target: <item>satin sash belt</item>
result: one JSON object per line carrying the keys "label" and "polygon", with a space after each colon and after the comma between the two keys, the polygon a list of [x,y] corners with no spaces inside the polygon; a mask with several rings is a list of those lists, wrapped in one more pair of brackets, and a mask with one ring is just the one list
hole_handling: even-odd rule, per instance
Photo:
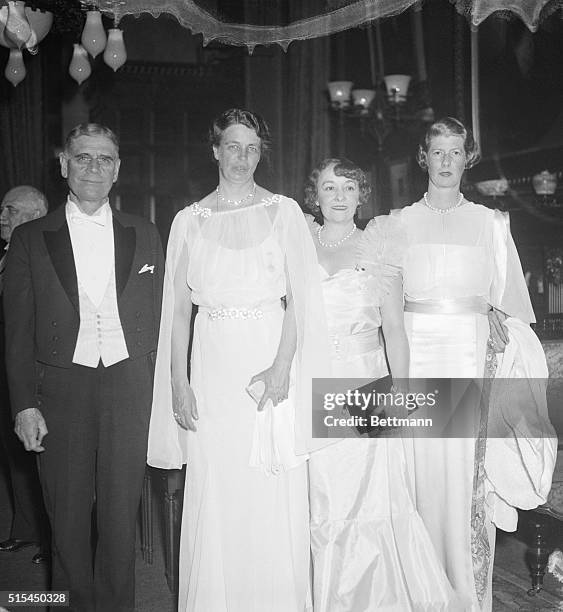
{"label": "satin sash belt", "polygon": [[258,304],[256,307],[241,308],[237,307],[222,307],[214,308],[206,306],[199,306],[198,313],[206,313],[211,320],[237,319],[245,320],[252,319],[262,319],[265,313],[277,310],[282,307],[281,300],[275,300]]}
{"label": "satin sash belt", "polygon": [[487,315],[492,308],[490,304],[483,298],[478,296],[469,296],[471,297],[443,299],[412,301],[406,300],[404,308],[405,312],[411,312],[427,314],[480,314]]}
{"label": "satin sash belt", "polygon": [[375,350],[380,347],[379,334],[378,329],[351,335],[335,333],[329,330],[329,340],[333,353],[337,358],[343,354],[347,356],[352,355],[361,355]]}

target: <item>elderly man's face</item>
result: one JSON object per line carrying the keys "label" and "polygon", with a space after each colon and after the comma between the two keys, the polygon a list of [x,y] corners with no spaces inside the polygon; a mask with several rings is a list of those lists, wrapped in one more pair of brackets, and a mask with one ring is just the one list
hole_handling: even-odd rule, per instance
{"label": "elderly man's face", "polygon": [[35,198],[31,198],[29,194],[16,188],[11,190],[6,193],[0,205],[0,236],[4,241],[9,242],[14,229],[18,226],[41,216],[42,212],[38,207]]}
{"label": "elderly man's face", "polygon": [[71,144],[70,150],[61,154],[60,159],[62,176],[67,179],[72,198],[79,203],[84,202],[95,203],[101,205],[109,193],[113,184],[118,178],[120,162],[117,149],[110,139],[102,135],[84,135],[75,139]]}

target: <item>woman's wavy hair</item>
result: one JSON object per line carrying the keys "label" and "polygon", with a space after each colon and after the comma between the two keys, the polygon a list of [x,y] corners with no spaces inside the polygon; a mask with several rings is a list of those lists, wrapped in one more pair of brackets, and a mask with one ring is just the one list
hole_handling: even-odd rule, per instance
{"label": "woman's wavy hair", "polygon": [[439,136],[461,136],[463,140],[466,157],[466,163],[465,168],[469,169],[474,166],[480,161],[481,157],[479,149],[470,130],[463,125],[458,119],[451,117],[445,117],[430,125],[426,131],[418,147],[417,156],[417,161],[420,167],[426,170],[428,166],[426,156],[432,139]]}
{"label": "woman's wavy hair", "polygon": [[235,108],[232,108],[225,111],[214,119],[209,130],[209,141],[212,146],[219,146],[224,132],[229,127],[233,125],[240,124],[245,126],[255,131],[261,142],[261,153],[265,153],[270,149],[271,141],[271,137],[269,127],[263,118],[257,114],[247,110]]}
{"label": "woman's wavy hair", "polygon": [[356,181],[359,191],[359,203],[362,205],[367,203],[371,192],[371,187],[366,174],[362,169],[351,161],[345,158],[326,158],[313,169],[306,181],[304,189],[305,194],[304,207],[317,216],[319,213],[317,202],[318,198],[318,192],[317,187],[318,179],[322,171],[331,166],[334,166],[334,174],[337,176],[344,176],[349,179]]}

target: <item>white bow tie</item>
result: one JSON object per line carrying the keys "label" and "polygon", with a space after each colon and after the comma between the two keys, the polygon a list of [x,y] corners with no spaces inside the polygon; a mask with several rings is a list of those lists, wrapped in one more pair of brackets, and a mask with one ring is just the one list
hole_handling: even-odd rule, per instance
{"label": "white bow tie", "polygon": [[73,212],[70,216],[71,221],[79,224],[82,223],[92,223],[101,226],[106,226],[106,214],[96,215],[89,215],[79,212]]}

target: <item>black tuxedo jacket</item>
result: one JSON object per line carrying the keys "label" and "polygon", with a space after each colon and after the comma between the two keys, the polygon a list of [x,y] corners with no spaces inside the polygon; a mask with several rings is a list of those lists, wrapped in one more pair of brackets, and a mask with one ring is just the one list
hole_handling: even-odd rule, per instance
{"label": "black tuxedo jacket", "polygon": [[[20,226],[12,234],[4,279],[4,309],[6,328],[6,359],[12,411],[14,415],[26,408],[39,407],[40,402],[37,396],[39,363],[69,369],[74,354],[80,321],[80,314],[77,277],[70,235],[65,214],[65,205],[46,216]],[[112,210],[115,252],[115,272],[118,308],[128,352],[131,360],[156,351],[164,270],[164,260],[160,238],[155,226],[143,218]],[[154,267],[153,272],[147,271],[139,274],[145,265]]]}

